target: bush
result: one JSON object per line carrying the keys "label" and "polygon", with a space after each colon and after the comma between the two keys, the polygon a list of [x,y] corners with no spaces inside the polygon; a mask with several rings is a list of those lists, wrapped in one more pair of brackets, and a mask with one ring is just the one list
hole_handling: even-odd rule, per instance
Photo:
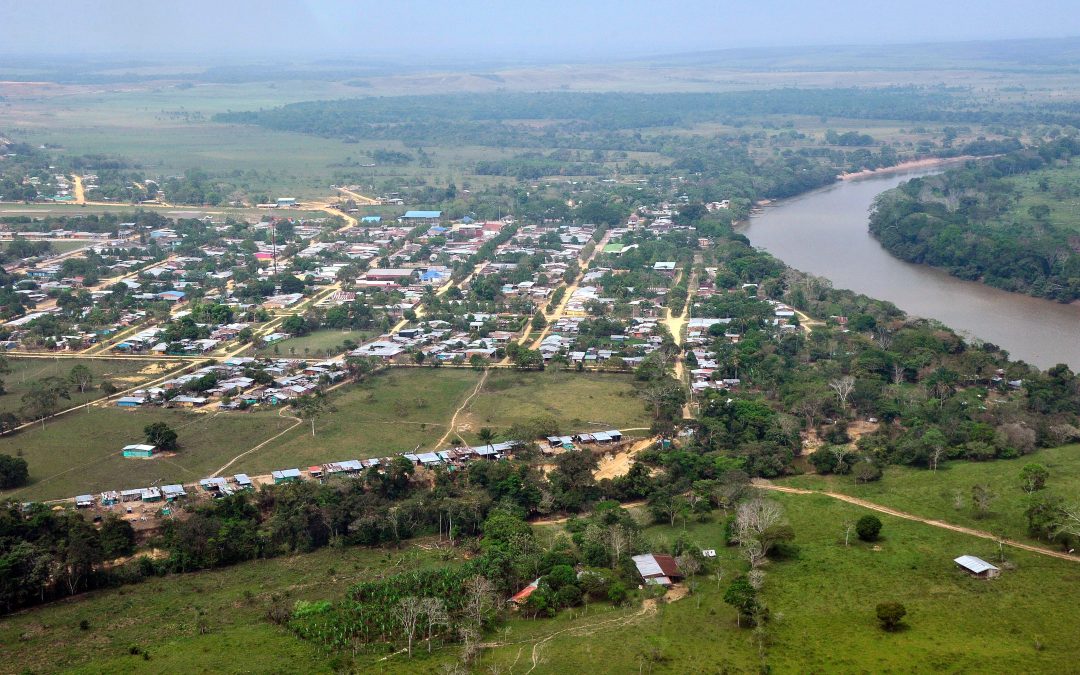
{"label": "bush", "polygon": [[607,593],[607,599],[615,606],[619,606],[625,603],[628,596],[628,592],[626,587],[621,581],[615,581],[609,585]]}
{"label": "bush", "polygon": [[29,477],[27,463],[23,458],[0,454],[0,489],[10,489],[22,486],[27,482]]}
{"label": "bush", "polygon": [[876,541],[879,537],[880,532],[882,528],[882,523],[876,516],[870,515],[866,515],[859,519],[856,524],[856,531],[860,539],[864,541],[871,542]]}
{"label": "bush", "polygon": [[857,483],[861,483],[874,482],[881,479],[883,473],[880,467],[868,460],[864,460],[857,463],[852,471]]}
{"label": "bush", "polygon": [[906,614],[906,608],[901,604],[897,602],[886,602],[880,603],[876,606],[876,615],[883,628],[888,631],[895,630],[899,625],[901,621]]}

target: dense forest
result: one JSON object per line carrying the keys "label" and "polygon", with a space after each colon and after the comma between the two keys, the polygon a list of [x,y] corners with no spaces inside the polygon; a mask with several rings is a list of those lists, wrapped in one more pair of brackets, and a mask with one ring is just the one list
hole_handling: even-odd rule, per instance
{"label": "dense forest", "polygon": [[1033,148],[1017,151],[987,161],[973,162],[940,175],[914,179],[878,198],[870,223],[870,232],[893,254],[907,261],[941,267],[956,276],[1008,290],[1066,302],[1080,299],[1080,233],[1052,217],[1056,208],[1070,210],[1065,201],[1080,191],[1071,161],[1080,151],[1080,143],[1074,138],[1062,138]]}

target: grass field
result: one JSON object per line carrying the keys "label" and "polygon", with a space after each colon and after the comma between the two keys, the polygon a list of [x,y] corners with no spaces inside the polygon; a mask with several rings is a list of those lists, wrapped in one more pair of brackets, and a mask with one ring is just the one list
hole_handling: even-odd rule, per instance
{"label": "grass field", "polygon": [[51,376],[67,379],[72,368],[78,365],[85,365],[90,369],[94,377],[91,387],[81,394],[75,386],[71,387],[71,401],[62,401],[63,407],[70,407],[105,396],[98,386],[106,379],[122,390],[159,375],[182,364],[178,362],[165,363],[150,361],[110,359],[36,359],[11,357],[7,360],[12,371],[1,376],[7,393],[0,397],[0,412],[17,412],[22,405],[21,398],[29,389],[32,382]]}
{"label": "grass field", "polygon": [[430,449],[443,434],[456,408],[474,387],[479,374],[471,370],[457,369],[436,370],[411,368],[389,370],[365,382],[345,387],[333,395],[332,401],[336,411],[316,422],[316,436],[312,438],[309,425],[302,425],[245,460],[245,465],[256,470],[272,469],[341,460],[376,457],[411,451],[418,446]]}
{"label": "grass field", "polygon": [[[84,240],[80,241],[66,240],[50,240],[51,251],[48,255],[55,255],[62,254],[90,246],[90,242]],[[11,243],[10,239],[0,242],[0,250],[7,249]]]}
{"label": "grass field", "polygon": [[[1080,161],[1074,160],[1068,165],[1027,173],[1007,180],[1020,191],[1021,197],[1005,215],[998,219],[998,225],[1003,228],[1009,227],[1014,220],[1030,220],[1029,209],[1034,206],[1045,206],[1049,208],[1048,222],[1066,231],[1080,232]],[[1048,189],[1043,190],[1038,187],[1043,180]]]}
{"label": "grass field", "polygon": [[[513,618],[486,640],[490,645],[477,669],[481,672],[523,672],[546,673],[576,672],[587,666],[591,673],[664,672],[759,672],[763,665],[778,673],[933,672],[1070,672],[1075,664],[1075,627],[1080,621],[1080,606],[1067,601],[1080,575],[1076,564],[1009,549],[1006,556],[1015,567],[993,582],[973,579],[956,570],[950,559],[965,552],[997,561],[996,546],[991,542],[887,516],[879,543],[843,545],[840,523],[867,511],[823,496],[779,495],[801,550],[795,559],[768,563],[762,595],[773,615],[761,643],[753,631],[737,627],[734,611],[721,600],[728,582],[744,567],[735,550],[725,547],[722,520],[647,527],[644,534],[658,549],[682,534],[701,547],[717,548],[722,578],[699,576],[698,594],[649,610],[636,601],[621,610],[599,605],[563,612],[551,621]],[[10,671],[137,672],[238,672],[242,671],[323,672],[339,667],[386,672],[441,672],[457,660],[458,648],[448,647],[428,656],[421,648],[410,662],[401,653],[384,662],[373,656],[326,655],[264,619],[272,596],[286,599],[337,599],[348,584],[386,572],[447,563],[431,551],[413,548],[404,553],[346,549],[244,564],[230,569],[150,580],[138,586],[89,594],[0,620],[0,643],[19,646],[8,652]],[[885,600],[901,601],[909,611],[902,631],[882,632],[874,617],[874,605]],[[149,652],[149,660],[128,654],[132,645]]]}
{"label": "grass field", "polygon": [[550,415],[556,419],[564,433],[583,431],[649,427],[651,420],[641,399],[635,396],[636,384],[631,376],[618,374],[587,374],[571,372],[524,373],[507,370],[491,371],[483,390],[470,404],[462,421],[472,433],[484,426],[499,430],[541,415]]}
{"label": "grass field", "polygon": [[[1046,490],[1074,500],[1080,491],[1080,445],[1070,445],[1057,448],[1045,449],[1021,458],[979,463],[962,461],[948,462],[935,473],[928,470],[896,466],[887,467],[880,482],[857,485],[851,476],[804,475],[776,482],[792,486],[833,491],[851,495],[915,514],[1005,535],[1011,538],[1029,540],[1025,517],[1025,495],[1020,486],[1019,473],[1025,464],[1033,462],[1043,464],[1051,471]],[[971,491],[975,484],[987,484],[996,496],[986,517],[978,517],[972,506]],[[955,505],[957,492],[961,495],[963,507],[958,509]]]}
{"label": "grass field", "polygon": [[[131,410],[92,407],[84,411],[73,412],[48,422],[43,430],[38,427],[0,438],[0,453],[22,457],[28,462],[31,480],[30,485],[1,495],[21,499],[54,499],[111,489],[143,487],[154,482],[189,482],[205,477],[235,456],[295,423],[272,412],[217,414],[158,409]],[[146,459],[123,458],[120,453],[123,446],[144,441],[143,427],[157,421],[164,421],[177,431],[181,448],[175,456]]]}
{"label": "grass field", "polygon": [[267,346],[250,350],[250,355],[262,357],[272,357],[276,355],[289,356],[311,356],[311,358],[320,358],[334,355],[340,352],[344,340],[352,340],[359,343],[376,335],[376,331],[351,331],[328,329],[314,331],[301,337],[290,338]]}

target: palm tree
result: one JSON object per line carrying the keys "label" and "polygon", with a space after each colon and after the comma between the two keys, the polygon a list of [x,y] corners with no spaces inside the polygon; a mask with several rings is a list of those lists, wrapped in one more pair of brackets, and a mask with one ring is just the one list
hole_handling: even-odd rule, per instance
{"label": "palm tree", "polygon": [[483,443],[490,449],[493,441],[496,437],[495,431],[488,427],[482,427],[478,432],[479,440]]}

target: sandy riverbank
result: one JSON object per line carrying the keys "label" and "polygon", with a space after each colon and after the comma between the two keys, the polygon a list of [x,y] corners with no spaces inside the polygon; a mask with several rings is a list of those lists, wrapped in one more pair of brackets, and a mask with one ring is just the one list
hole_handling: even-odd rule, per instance
{"label": "sandy riverbank", "polygon": [[975,156],[962,156],[949,158],[929,158],[904,162],[893,166],[870,170],[841,174],[836,177],[840,180],[846,181],[912,170],[924,169],[960,163],[980,158]]}

